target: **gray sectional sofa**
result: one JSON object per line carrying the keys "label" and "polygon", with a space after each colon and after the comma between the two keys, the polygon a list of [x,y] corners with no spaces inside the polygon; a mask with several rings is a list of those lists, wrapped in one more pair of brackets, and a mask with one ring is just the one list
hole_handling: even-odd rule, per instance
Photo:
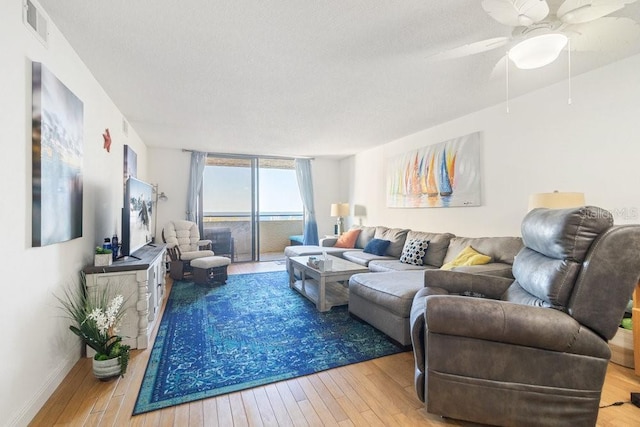
{"label": "gray sectional sofa", "polygon": [[[362,273],[352,276],[349,282],[349,312],[380,330],[403,346],[411,346],[411,339],[409,321],[412,300],[416,293],[425,286],[424,270],[438,269],[446,263],[455,259],[462,250],[469,246],[481,253],[491,257],[491,262],[481,265],[453,267],[453,270],[513,278],[511,271],[515,256],[524,245],[520,237],[481,237],[477,238],[459,237],[449,233],[424,232],[398,228],[360,226],[360,233],[353,248],[334,248],[337,238],[327,238],[322,240],[319,246],[290,246],[285,249],[286,258],[296,256],[317,255],[323,252],[344,258],[352,262],[369,267],[369,273]],[[405,263],[400,261],[404,246],[413,239],[427,240],[429,243],[421,266]],[[364,251],[365,246],[374,238],[391,241],[384,255],[375,255]]]}

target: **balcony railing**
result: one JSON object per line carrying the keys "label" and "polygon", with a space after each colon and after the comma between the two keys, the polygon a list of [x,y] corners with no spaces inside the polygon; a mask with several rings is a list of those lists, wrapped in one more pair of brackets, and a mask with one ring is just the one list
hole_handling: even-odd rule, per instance
{"label": "balcony railing", "polygon": [[[284,258],[284,248],[290,244],[289,236],[303,234],[303,214],[296,212],[267,212],[259,214],[259,256],[261,261]],[[230,229],[233,240],[234,252],[234,262],[252,261],[251,249],[252,239],[251,214],[247,212],[204,212],[204,231],[205,237],[214,233],[218,230]]]}

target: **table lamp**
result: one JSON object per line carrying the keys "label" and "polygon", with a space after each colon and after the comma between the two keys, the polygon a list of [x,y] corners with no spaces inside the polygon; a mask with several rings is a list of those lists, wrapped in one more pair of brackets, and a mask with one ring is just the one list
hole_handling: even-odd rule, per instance
{"label": "table lamp", "polygon": [[528,209],[529,211],[535,208],[545,208],[558,209],[585,206],[585,198],[584,193],[576,192],[559,192],[557,190],[551,193],[535,193],[530,196]]}
{"label": "table lamp", "polygon": [[340,235],[343,233],[343,218],[349,214],[349,203],[332,203],[331,206],[331,217],[337,217],[337,222],[335,226],[335,234]]}

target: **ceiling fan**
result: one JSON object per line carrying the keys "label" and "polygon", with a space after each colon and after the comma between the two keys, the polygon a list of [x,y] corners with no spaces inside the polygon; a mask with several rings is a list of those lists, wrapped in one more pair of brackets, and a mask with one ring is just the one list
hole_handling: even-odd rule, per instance
{"label": "ceiling fan", "polygon": [[483,0],[481,6],[491,17],[500,23],[514,28],[509,36],[497,37],[472,43],[429,56],[430,60],[441,60],[457,58],[476,54],[503,47],[508,48],[507,56],[519,69],[530,69],[537,68],[553,63],[571,39],[571,50],[579,51],[612,49],[622,42],[640,37],[640,28],[636,22],[628,18],[606,16],[621,9],[637,0]]}

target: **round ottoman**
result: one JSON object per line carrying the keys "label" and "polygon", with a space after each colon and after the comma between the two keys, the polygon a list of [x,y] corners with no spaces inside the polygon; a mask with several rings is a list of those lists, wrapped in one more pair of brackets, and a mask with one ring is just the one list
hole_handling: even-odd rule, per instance
{"label": "round ottoman", "polygon": [[191,260],[190,264],[192,269],[194,281],[196,284],[226,283],[227,275],[227,266],[231,263],[230,258],[218,256],[208,256]]}

